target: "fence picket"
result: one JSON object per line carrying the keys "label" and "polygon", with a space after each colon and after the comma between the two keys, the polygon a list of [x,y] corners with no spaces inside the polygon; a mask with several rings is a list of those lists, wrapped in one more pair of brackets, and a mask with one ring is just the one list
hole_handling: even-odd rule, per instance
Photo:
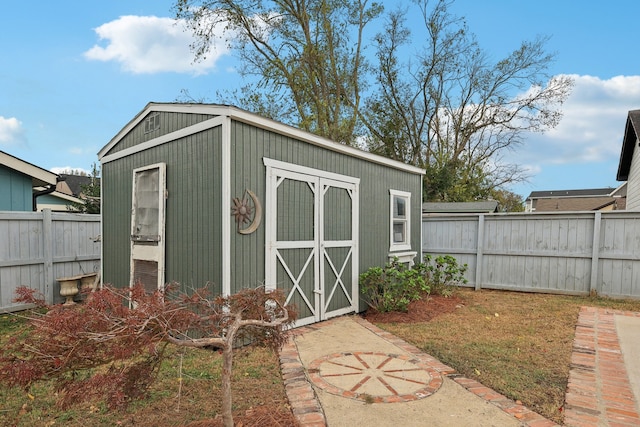
{"label": "fence picket", "polygon": [[23,285],[34,288],[41,292],[48,303],[56,303],[64,300],[59,294],[59,285],[55,278],[98,271],[100,264],[100,243],[91,239],[100,235],[100,216],[69,213],[52,213],[49,209],[42,212],[0,212],[0,311],[16,311],[25,307],[12,302],[17,287]]}
{"label": "fence picket", "polygon": [[[453,255],[460,262],[469,264],[467,272],[468,285],[479,289],[484,288],[536,292],[560,293],[585,295],[593,292],[612,297],[629,297],[640,298],[640,212],[626,211],[535,213],[499,214],[429,215],[423,216],[422,239],[422,252],[437,255]],[[455,235],[454,231],[462,228],[469,231],[466,238],[442,238]]]}

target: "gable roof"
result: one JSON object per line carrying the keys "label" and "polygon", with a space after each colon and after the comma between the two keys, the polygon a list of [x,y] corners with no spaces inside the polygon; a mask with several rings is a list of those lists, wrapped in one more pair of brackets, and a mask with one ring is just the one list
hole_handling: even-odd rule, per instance
{"label": "gable roof", "polygon": [[[353,157],[359,158],[369,161],[412,173],[424,175],[426,170],[361,150],[356,148],[335,142],[328,139],[247,111],[230,105],[185,103],[156,103],[150,102],[122,129],[113,137],[109,143],[98,152],[98,157],[102,163],[112,159],[106,154],[150,113],[155,112],[168,112],[202,114],[224,117],[245,123],[318,146]],[[158,138],[158,144],[171,141],[173,139],[170,134]],[[116,153],[113,158],[121,156],[125,153]]]}
{"label": "gable roof", "polygon": [[[91,177],[87,176],[67,174],[60,174],[61,178],[65,180],[63,181],[71,192],[72,195],[77,197],[81,194],[82,190],[82,186],[87,186],[91,184]],[[99,177],[95,179],[99,181]]]}
{"label": "gable roof", "polygon": [[616,179],[619,181],[625,181],[628,179],[634,148],[638,139],[638,135],[640,130],[640,110],[629,110],[625,127],[625,131],[622,146],[618,169]]}
{"label": "gable roof", "polygon": [[20,159],[2,151],[0,151],[0,164],[23,174],[31,177],[33,187],[52,185],[56,185],[58,175]]}

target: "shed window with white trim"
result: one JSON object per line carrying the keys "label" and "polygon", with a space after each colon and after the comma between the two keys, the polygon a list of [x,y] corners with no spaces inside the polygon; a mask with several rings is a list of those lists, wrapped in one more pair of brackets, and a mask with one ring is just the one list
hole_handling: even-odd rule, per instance
{"label": "shed window with white trim", "polygon": [[410,221],[411,199],[411,193],[394,190],[390,190],[390,216],[391,220],[390,231],[390,251],[405,250],[411,249],[410,234]]}

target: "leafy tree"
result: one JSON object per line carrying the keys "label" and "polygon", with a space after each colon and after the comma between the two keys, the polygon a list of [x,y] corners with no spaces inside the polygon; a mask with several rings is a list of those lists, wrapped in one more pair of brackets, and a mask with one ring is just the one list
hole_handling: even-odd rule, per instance
{"label": "leafy tree", "polygon": [[[550,76],[547,71],[555,56],[545,52],[546,37],[526,41],[505,58],[495,61],[481,48],[462,20],[449,14],[450,0],[413,0],[424,25],[423,34],[414,35],[406,23],[407,9],[399,9],[388,14],[384,30],[371,40],[365,38],[367,25],[382,16],[383,6],[363,0],[307,0],[273,0],[256,2],[249,0],[176,0],[174,7],[178,18],[185,19],[196,37],[193,47],[197,58],[205,58],[220,27],[224,26],[227,43],[240,57],[243,76],[257,76],[257,83],[247,85],[231,95],[245,108],[345,144],[365,146],[371,151],[428,170],[424,185],[425,200],[468,201],[488,198],[490,191],[527,178],[521,166],[503,161],[505,154],[519,145],[528,132],[543,132],[557,125],[561,117],[560,106],[569,95],[573,82],[566,76]],[[371,68],[363,52],[370,40],[376,48],[377,68]]]}
{"label": "leafy tree", "polygon": [[240,71],[244,76],[257,76],[257,84],[245,86],[236,96],[240,97],[244,106],[272,118],[296,125],[303,129],[348,145],[354,144],[363,87],[363,78],[367,65],[363,55],[365,26],[382,13],[382,6],[377,3],[368,4],[368,0],[277,0],[256,2],[251,0],[176,0],[174,7],[177,18],[185,19],[196,38],[193,48],[197,59],[204,58],[208,52],[216,35],[216,29],[223,25],[226,30],[226,41],[240,57],[242,64]]}
{"label": "leafy tree", "polygon": [[100,170],[96,163],[92,163],[92,172],[89,176],[89,180],[88,184],[82,184],[80,187],[81,191],[78,197],[83,203],[71,203],[71,207],[73,211],[94,214],[99,214],[100,212],[101,203]]}
{"label": "leafy tree", "polygon": [[10,386],[29,386],[39,379],[55,379],[60,390],[60,403],[64,407],[93,398],[105,398],[111,408],[125,407],[130,401],[145,396],[148,387],[155,379],[167,345],[187,346],[200,348],[213,346],[222,349],[223,356],[222,385],[222,414],[225,427],[233,427],[231,385],[234,342],[238,339],[248,339],[276,348],[282,345],[286,337],[286,328],[295,318],[295,313],[289,308],[284,308],[284,294],[279,291],[268,293],[263,288],[247,289],[229,297],[211,297],[206,288],[195,290],[192,295],[174,293],[170,285],[165,292],[147,293],[139,283],[132,288],[118,289],[107,286],[89,295],[84,303],[70,308],[62,305],[50,306],[32,289],[24,287],[18,288],[18,302],[33,303],[42,310],[30,315],[30,333],[12,337],[0,353],[0,382]]}
{"label": "leafy tree", "polygon": [[510,191],[502,189],[492,189],[490,198],[494,200],[498,201],[498,210],[501,212],[524,212],[524,202],[523,197],[519,195]]}
{"label": "leafy tree", "polygon": [[493,63],[461,20],[448,12],[449,0],[438,0],[431,9],[427,0],[417,2],[422,14],[426,37],[418,55],[406,55],[411,48],[412,32],[406,25],[406,10],[399,10],[389,14],[385,29],[376,38],[378,63],[377,78],[377,93],[368,100],[362,114],[368,130],[367,144],[370,150],[426,169],[425,200],[468,201],[486,198],[491,190],[527,178],[519,165],[502,162],[504,153],[517,147],[527,132],[542,132],[556,126],[561,118],[559,107],[569,95],[573,82],[566,76],[551,77],[545,73],[555,56],[544,52],[546,38],[525,42],[505,58]]}

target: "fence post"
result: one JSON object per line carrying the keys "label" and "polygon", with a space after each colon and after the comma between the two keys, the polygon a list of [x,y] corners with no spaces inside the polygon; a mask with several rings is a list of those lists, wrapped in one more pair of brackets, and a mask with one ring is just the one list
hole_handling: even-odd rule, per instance
{"label": "fence post", "polygon": [[484,228],[485,218],[485,214],[480,214],[478,218],[478,227],[477,244],[476,265],[475,286],[475,290],[480,290],[481,288],[482,269],[483,257]]}
{"label": "fence post", "polygon": [[589,287],[590,294],[596,293],[599,294],[600,292],[597,281],[598,276],[599,260],[600,243],[601,225],[601,212],[597,211],[599,212],[595,212],[594,219],[593,232],[592,255],[591,269],[590,288]]}
{"label": "fence post", "polygon": [[53,239],[52,214],[50,209],[43,209],[42,213],[43,229],[43,241],[44,249],[43,247],[44,267],[44,283],[43,294],[47,303],[52,304],[54,303],[54,287],[53,254],[53,247],[52,243]]}

